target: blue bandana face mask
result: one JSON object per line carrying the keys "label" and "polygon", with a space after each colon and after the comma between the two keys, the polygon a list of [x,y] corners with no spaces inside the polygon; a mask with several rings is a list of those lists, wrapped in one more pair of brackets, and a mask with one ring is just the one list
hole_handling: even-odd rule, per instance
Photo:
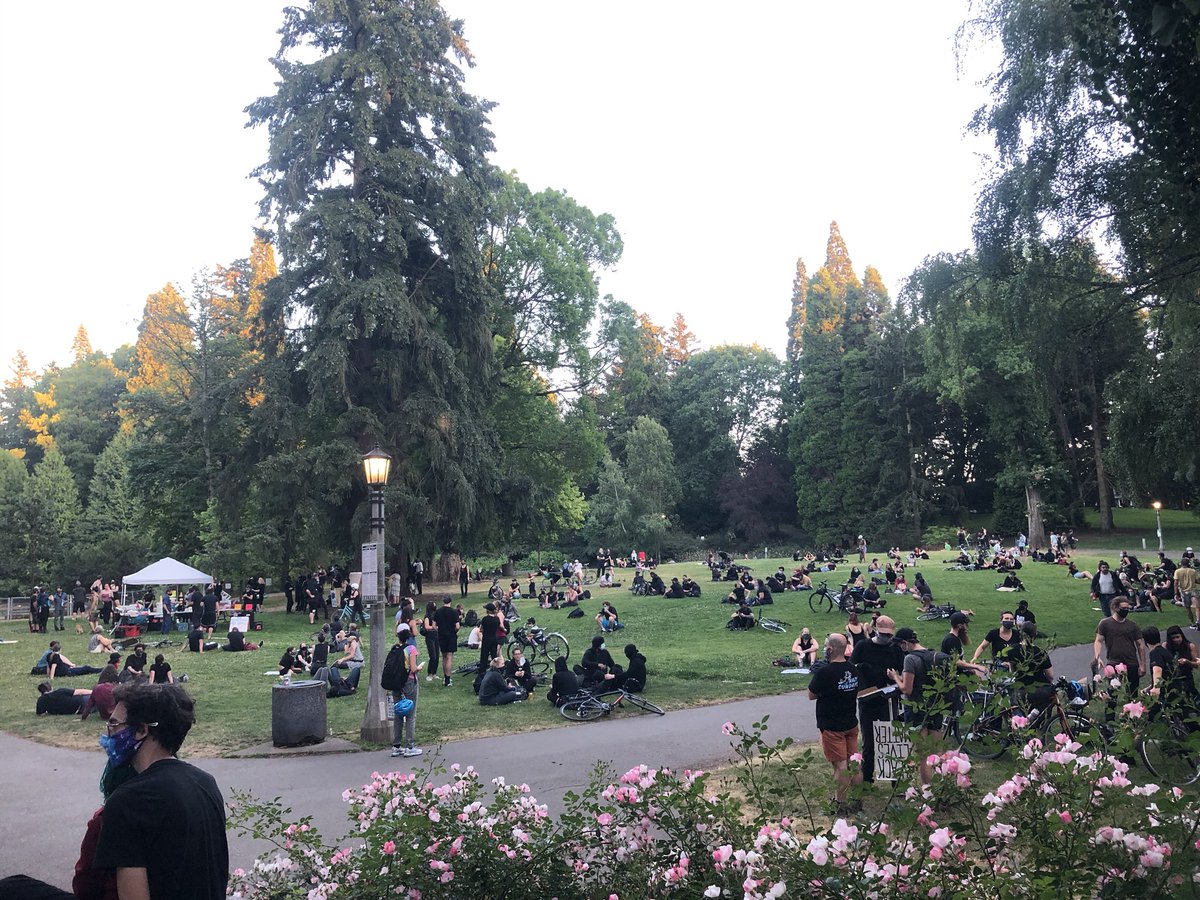
{"label": "blue bandana face mask", "polygon": [[105,751],[113,767],[121,766],[130,760],[140,747],[144,739],[138,740],[135,728],[126,728],[114,735],[104,734],[99,737],[99,744]]}

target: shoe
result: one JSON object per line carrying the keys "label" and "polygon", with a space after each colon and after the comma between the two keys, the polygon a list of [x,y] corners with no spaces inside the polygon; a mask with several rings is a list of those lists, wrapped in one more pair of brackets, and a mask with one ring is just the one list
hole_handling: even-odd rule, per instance
{"label": "shoe", "polygon": [[426,682],[432,682],[435,678],[431,675],[427,675],[426,680]]}
{"label": "shoe", "polygon": [[423,754],[423,748],[410,747],[402,750],[401,755],[408,758],[416,757]]}
{"label": "shoe", "polygon": [[448,677],[444,679],[444,687],[448,687],[452,686],[452,679]]}
{"label": "shoe", "polygon": [[396,758],[407,755],[407,753],[405,749],[398,747],[393,747],[390,754],[391,758]]}
{"label": "shoe", "polygon": [[181,675],[179,680],[184,683],[188,683],[189,679],[188,675],[186,673]]}

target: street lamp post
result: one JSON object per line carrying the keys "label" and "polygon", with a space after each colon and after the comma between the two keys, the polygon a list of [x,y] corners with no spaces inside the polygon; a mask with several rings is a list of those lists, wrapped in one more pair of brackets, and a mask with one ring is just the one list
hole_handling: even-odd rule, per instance
{"label": "street lamp post", "polygon": [[1158,549],[1160,552],[1164,551],[1163,533],[1161,519],[1161,513],[1162,503],[1159,501],[1155,501],[1151,504],[1156,513],[1156,519],[1158,543]]}
{"label": "street lamp post", "polygon": [[[390,473],[391,457],[378,447],[362,457],[364,473],[370,494],[370,540],[374,547],[374,576],[371,583],[362,585],[370,605],[369,677],[366,706],[360,734],[363,741],[384,744],[390,742],[392,736],[386,709],[387,696],[381,685],[383,667],[387,651],[384,621],[386,598],[384,584],[385,530],[384,488]],[[368,560],[363,559],[365,570]]]}

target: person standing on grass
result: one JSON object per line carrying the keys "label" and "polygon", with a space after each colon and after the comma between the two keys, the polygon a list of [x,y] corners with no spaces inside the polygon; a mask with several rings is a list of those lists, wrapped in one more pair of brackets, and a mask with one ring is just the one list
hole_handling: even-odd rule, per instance
{"label": "person standing on grass", "polygon": [[1109,562],[1101,560],[1091,583],[1091,597],[1094,602],[1098,602],[1104,617],[1109,618],[1112,614],[1112,602],[1114,597],[1125,594],[1125,590],[1116,574],[1110,571]]}
{"label": "person standing on grass", "polygon": [[859,686],[858,668],[845,658],[847,643],[843,634],[834,633],[827,636],[823,646],[829,663],[814,674],[808,688],[808,699],[816,701],[816,722],[821,734],[821,745],[823,753],[832,766],[836,783],[835,796],[840,811],[852,811],[847,804],[847,794],[851,785],[861,783],[862,773],[849,774],[850,757],[858,751],[859,727],[856,718],[856,703]]}
{"label": "person standing on grass", "polygon": [[458,644],[458,633],[460,626],[460,615],[458,611],[452,604],[453,597],[447,593],[443,598],[443,606],[436,611],[435,617],[438,631],[438,641],[441,653],[443,680],[444,687],[452,686],[451,676],[454,654]]}
{"label": "person standing on grass", "polygon": [[1191,559],[1185,558],[1173,573],[1176,596],[1188,616],[1191,626],[1196,628],[1200,619],[1200,597],[1197,593],[1198,573]]}
{"label": "person standing on grass", "polygon": [[440,653],[440,649],[436,611],[436,604],[432,600],[427,602],[424,615],[420,624],[420,632],[424,637],[428,656],[426,678],[426,682],[432,682],[437,673]]}

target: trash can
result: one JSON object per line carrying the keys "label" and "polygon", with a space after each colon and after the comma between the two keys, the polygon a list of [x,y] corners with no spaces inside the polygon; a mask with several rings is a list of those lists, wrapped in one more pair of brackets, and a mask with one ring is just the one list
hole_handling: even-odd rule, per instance
{"label": "trash can", "polygon": [[272,742],[275,747],[291,747],[311,745],[323,742],[327,734],[327,715],[326,684],[318,680],[301,680],[274,684],[272,692]]}

